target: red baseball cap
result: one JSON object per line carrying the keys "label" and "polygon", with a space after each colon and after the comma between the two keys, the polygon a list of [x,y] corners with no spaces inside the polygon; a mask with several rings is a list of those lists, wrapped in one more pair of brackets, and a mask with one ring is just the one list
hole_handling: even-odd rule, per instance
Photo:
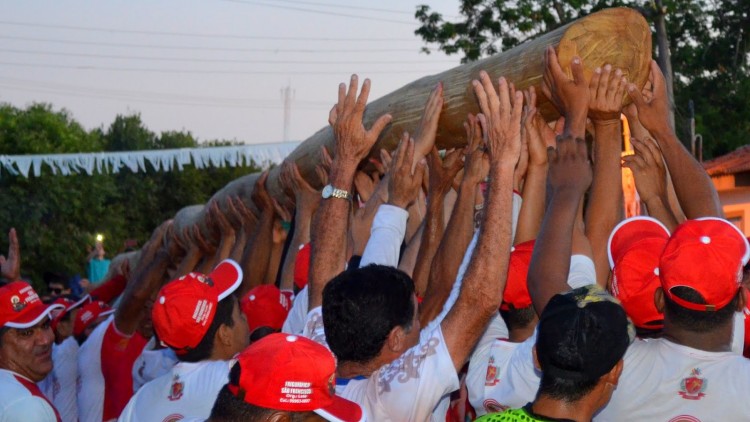
{"label": "red baseball cap", "polygon": [[70,312],[83,304],[91,301],[91,297],[87,295],[77,301],[74,301],[68,298],[61,297],[56,299],[52,304],[59,304],[65,308],[57,310],[51,313],[52,317],[51,324],[53,331],[55,331],[60,321]]}
{"label": "red baseball cap", "polygon": [[241,310],[245,314],[251,335],[256,328],[267,326],[275,330],[281,329],[291,308],[291,304],[287,297],[275,285],[261,285],[252,289],[240,302]]}
{"label": "red baseball cap", "polygon": [[507,280],[500,309],[508,312],[511,308],[516,309],[521,309],[529,307],[532,303],[527,284],[527,276],[535,241],[534,239],[514,246],[511,250]]}
{"label": "red baseball cap", "polygon": [[84,333],[85,330],[99,318],[110,315],[116,311],[104,302],[100,301],[94,301],[88,303],[81,308],[80,312],[77,313],[75,318],[73,332],[74,336],[78,336]]}
{"label": "red baseball cap", "polygon": [[612,276],[610,290],[613,296],[618,299],[636,327],[648,329],[663,329],[663,314],[657,310],[654,300],[654,293],[660,285],[659,276],[659,259],[670,236],[668,229],[660,222],[653,218],[645,216],[637,216],[620,222],[613,230],[608,241],[607,250]]}
{"label": "red baseball cap", "polygon": [[335,395],[335,378],[336,362],[332,353],[325,347],[307,338],[275,332],[252,344],[237,356],[237,363],[240,370],[236,385],[230,374],[229,391],[240,399],[252,405],[269,409],[302,412],[312,411],[330,421],[364,421],[362,409],[358,404]]}
{"label": "red baseball cap", "polygon": [[[665,248],[660,259],[660,276],[662,287],[666,296],[681,307],[698,311],[715,311],[722,308],[731,302],[740,287],[744,267],[750,257],[750,246],[747,240],[737,227],[723,219],[711,217],[685,221],[674,231]],[[697,304],[675,296],[671,291],[674,287],[688,287],[699,293],[706,304]]]}
{"label": "red baseball cap", "polygon": [[58,304],[45,305],[41,300],[31,285],[22,281],[14,281],[0,288],[0,327],[6,327],[22,329],[32,327],[37,324],[54,310],[63,308],[63,306]]}
{"label": "red baseball cap", "polygon": [[304,288],[307,284],[309,271],[310,259],[311,244],[309,243],[300,246],[295,262],[294,273],[294,284],[300,289]]}
{"label": "red baseball cap", "polygon": [[208,275],[193,272],[172,281],[165,285],[159,292],[158,297],[153,306],[152,317],[154,328],[162,344],[171,348],[178,354],[183,354],[198,346],[208,330],[214,318],[219,301],[227,297],[239,287],[243,278],[243,272],[239,265],[231,259],[223,261]]}

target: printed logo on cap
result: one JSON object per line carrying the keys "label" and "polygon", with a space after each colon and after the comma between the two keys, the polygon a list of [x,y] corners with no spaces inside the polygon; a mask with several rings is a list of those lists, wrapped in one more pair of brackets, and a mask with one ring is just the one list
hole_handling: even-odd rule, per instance
{"label": "printed logo on cap", "polygon": [[11,302],[12,308],[15,312],[19,312],[23,310],[26,306],[26,303],[22,303],[19,297],[17,296],[12,296],[11,298]]}

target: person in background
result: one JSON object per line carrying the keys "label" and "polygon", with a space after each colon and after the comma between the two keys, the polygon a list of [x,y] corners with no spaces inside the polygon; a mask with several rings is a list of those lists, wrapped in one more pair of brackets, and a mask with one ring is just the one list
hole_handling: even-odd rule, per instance
{"label": "person in background", "polygon": [[103,280],[109,270],[110,260],[105,258],[106,253],[103,246],[103,242],[101,240],[97,240],[94,249],[89,254],[87,258],[86,270],[87,272],[87,278],[91,285],[95,286]]}

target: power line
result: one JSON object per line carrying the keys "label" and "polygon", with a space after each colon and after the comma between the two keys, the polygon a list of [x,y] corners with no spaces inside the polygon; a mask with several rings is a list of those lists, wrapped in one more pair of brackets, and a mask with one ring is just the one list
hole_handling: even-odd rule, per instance
{"label": "power line", "polygon": [[255,1],[243,0],[223,0],[223,1],[250,5],[288,10],[298,11],[331,16],[335,16],[366,20],[415,26],[418,22],[403,21],[367,16],[355,15],[344,13],[311,9],[273,4],[263,3]]}
{"label": "power line", "polygon": [[413,16],[414,12],[403,10],[388,9],[367,7],[357,6],[348,4],[334,3],[308,2],[306,1],[292,0],[275,0],[279,2],[306,5],[327,7],[334,8],[343,8],[349,10],[359,10],[379,12],[388,13],[409,15]]}
{"label": "power line", "polygon": [[[338,69],[326,71],[298,71],[300,70],[288,71],[284,70],[274,71],[234,70],[215,69],[206,70],[171,69],[149,68],[137,68],[115,67],[84,65],[65,65],[53,63],[29,63],[7,62],[0,62],[1,66],[63,69],[80,70],[100,70],[126,72],[143,72],[175,74],[217,74],[256,75],[334,75],[352,72],[342,69]],[[399,69],[397,70],[368,70],[365,75],[374,74],[430,74],[443,71],[447,69],[435,70],[427,70]]]}
{"label": "power line", "polygon": [[245,48],[182,46],[149,44],[127,43],[116,43],[89,41],[84,41],[64,40],[47,38],[27,37],[0,35],[0,39],[5,39],[23,41],[40,42],[69,45],[84,45],[108,47],[125,48],[153,49],[201,51],[218,52],[253,52],[276,53],[377,53],[410,52],[418,51],[416,49],[397,49],[393,48],[381,49],[364,48],[350,49],[294,49],[272,48]]}
{"label": "power line", "polygon": [[100,27],[69,25],[28,22],[0,21],[0,25],[43,28],[57,29],[73,31],[86,31],[110,33],[117,33],[147,35],[160,35],[180,37],[231,39],[266,40],[279,40],[302,41],[312,40],[317,41],[361,41],[365,42],[374,41],[402,41],[406,39],[388,38],[351,38],[347,40],[343,40],[335,38],[317,37],[292,37],[270,36],[245,35],[233,34],[217,34],[144,30],[115,29]]}
{"label": "power line", "polygon": [[437,63],[456,63],[452,60],[445,60],[428,62],[424,61],[391,60],[339,61],[327,61],[283,60],[279,61],[271,60],[224,59],[196,58],[155,57],[151,56],[139,56],[119,55],[88,53],[70,53],[54,51],[34,51],[14,49],[4,49],[0,48],[0,52],[29,55],[42,55],[72,57],[80,57],[100,59],[116,59],[176,62],[213,63],[258,64],[307,64],[311,65],[372,64],[414,64]]}

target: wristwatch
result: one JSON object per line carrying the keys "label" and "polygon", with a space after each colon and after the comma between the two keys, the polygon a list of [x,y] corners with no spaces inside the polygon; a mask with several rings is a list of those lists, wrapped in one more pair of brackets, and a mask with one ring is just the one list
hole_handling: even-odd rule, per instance
{"label": "wristwatch", "polygon": [[323,188],[322,193],[322,199],[337,198],[344,199],[352,201],[352,195],[348,191],[340,189],[335,188],[329,184]]}

